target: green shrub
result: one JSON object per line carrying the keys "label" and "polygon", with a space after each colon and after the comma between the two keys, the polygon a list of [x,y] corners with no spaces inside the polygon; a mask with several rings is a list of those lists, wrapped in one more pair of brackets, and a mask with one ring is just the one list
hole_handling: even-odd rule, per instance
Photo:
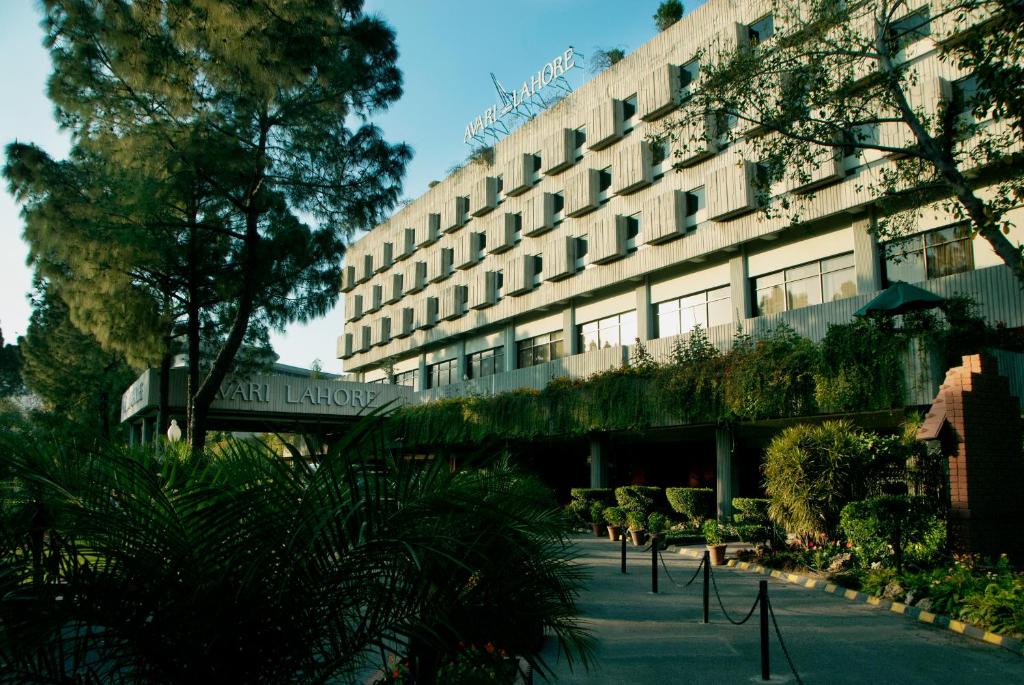
{"label": "green shrub", "polygon": [[711,488],[667,488],[665,492],[668,502],[673,510],[686,518],[692,525],[699,527],[703,521],[714,516],[716,507],[715,494]]}
{"label": "green shrub", "polygon": [[610,488],[574,488],[570,489],[570,497],[575,500],[581,500],[589,502],[596,501],[602,501],[609,505],[613,503],[614,499],[614,491]]}
{"label": "green shrub", "polygon": [[893,562],[898,573],[902,571],[904,559],[907,552],[916,560],[936,557],[942,550],[945,540],[945,520],[938,514],[933,501],[923,497],[885,495],[848,503],[841,512],[841,526],[847,538],[867,561]]}
{"label": "green shrub", "polygon": [[746,524],[751,525],[764,524],[769,521],[768,509],[770,504],[770,500],[765,498],[745,498],[737,497],[732,499],[733,519],[737,524]]}
{"label": "green shrub", "polygon": [[664,514],[654,512],[648,517],[646,530],[652,535],[659,535],[668,529],[668,521]]}
{"label": "green shrub", "polygon": [[603,510],[603,518],[608,525],[618,527],[622,527],[626,525],[626,510],[621,507],[608,507]]}
{"label": "green shrub", "polygon": [[767,493],[771,499],[769,518],[786,530],[801,535],[837,537],[841,510],[847,503],[863,498],[866,493],[867,458],[859,432],[850,421],[825,421],[821,425],[801,424],[789,427],[773,439],[766,451],[764,469]]}
{"label": "green shrub", "polygon": [[[581,522],[586,525],[603,522],[603,508],[613,503],[613,490],[609,488],[572,488],[570,491],[571,501],[566,509]],[[601,504],[600,511],[594,514],[596,504]]]}
{"label": "green shrub", "polygon": [[722,544],[727,533],[724,527],[715,519],[709,519],[703,523],[701,530],[708,545],[717,545]]}
{"label": "green shrub", "polygon": [[820,347],[821,353],[816,382],[815,398],[822,411],[831,413],[903,407],[903,369],[902,354],[906,347],[906,338],[894,332],[890,319],[873,317],[858,319],[844,325],[830,325]]}
{"label": "green shrub", "polygon": [[635,531],[641,531],[645,529],[646,522],[646,518],[642,513],[635,511],[627,510],[626,516],[628,528]]}
{"label": "green shrub", "polygon": [[599,501],[595,501],[591,504],[590,511],[590,519],[592,523],[599,524],[603,524],[603,514],[605,507],[603,503]]}
{"label": "green shrub", "polygon": [[764,336],[756,340],[748,336],[737,336],[730,354],[729,372],[724,378],[724,399],[726,407],[736,416],[749,420],[773,417],[799,416],[816,412],[814,370],[818,364],[819,351],[813,342],[800,336],[786,324],[780,324]]}
{"label": "green shrub", "polygon": [[619,506],[642,515],[644,519],[655,511],[662,509],[663,492],[660,487],[631,485],[615,488],[615,498]]}

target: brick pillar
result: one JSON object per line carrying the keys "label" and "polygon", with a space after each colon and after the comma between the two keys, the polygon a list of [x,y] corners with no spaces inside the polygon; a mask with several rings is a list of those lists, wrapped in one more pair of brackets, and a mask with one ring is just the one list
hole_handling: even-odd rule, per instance
{"label": "brick pillar", "polygon": [[1020,561],[1024,559],[1024,539],[1016,529],[1024,513],[1024,459],[1021,446],[1022,429],[1019,399],[1010,395],[1008,379],[999,375],[996,360],[986,355],[963,356],[963,365],[949,370],[940,391],[945,407],[947,427],[943,434],[943,448],[948,456],[951,512],[950,533],[954,549],[992,555],[1006,552]]}

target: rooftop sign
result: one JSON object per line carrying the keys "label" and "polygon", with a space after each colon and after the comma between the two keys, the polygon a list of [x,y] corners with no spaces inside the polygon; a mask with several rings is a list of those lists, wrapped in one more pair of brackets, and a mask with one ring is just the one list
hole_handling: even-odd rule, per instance
{"label": "rooftop sign", "polygon": [[488,135],[494,139],[510,132],[509,119],[517,114],[525,118],[531,118],[541,109],[545,108],[550,104],[541,94],[542,90],[555,84],[565,95],[572,91],[564,75],[577,66],[575,49],[571,46],[549,61],[534,75],[522,83],[521,87],[512,91],[506,91],[491,74],[502,103],[492,105],[468,124],[465,129],[464,142],[469,144],[475,141],[486,143]]}

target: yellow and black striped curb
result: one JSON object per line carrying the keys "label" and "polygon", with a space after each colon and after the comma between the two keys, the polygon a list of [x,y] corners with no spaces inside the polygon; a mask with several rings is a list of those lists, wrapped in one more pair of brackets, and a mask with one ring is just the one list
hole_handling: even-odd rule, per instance
{"label": "yellow and black striped curb", "polygon": [[[971,624],[902,603],[881,598],[857,591],[845,588],[836,584],[804,575],[786,572],[732,559],[727,562],[727,566],[770,576],[809,589],[819,589],[825,592],[843,597],[851,601],[860,602],[885,609],[895,613],[963,635],[998,646],[1020,655],[1024,655],[1024,641],[1000,635]],[[680,554],[694,558],[701,558],[703,555],[693,550],[680,549]]]}

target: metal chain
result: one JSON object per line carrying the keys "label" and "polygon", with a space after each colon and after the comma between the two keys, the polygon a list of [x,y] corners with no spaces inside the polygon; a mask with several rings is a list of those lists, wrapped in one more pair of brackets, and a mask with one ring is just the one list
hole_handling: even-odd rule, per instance
{"label": "metal chain", "polygon": [[757,607],[760,598],[759,594],[755,599],[747,615],[740,621],[736,621],[730,617],[724,606],[717,587],[713,570],[713,566],[711,574],[712,585],[718,602],[723,613],[729,622],[737,626],[745,624],[751,617]]}
{"label": "metal chain", "polygon": [[685,585],[681,585],[673,579],[664,560],[663,556],[659,550],[658,554],[663,568],[666,575],[672,584],[676,586],[684,589],[690,586],[696,579],[705,562],[704,558],[702,557],[701,561],[690,580]]}
{"label": "metal chain", "polygon": [[775,631],[784,655],[793,675],[797,685],[804,685],[796,670],[793,662],[781,634],[773,609],[770,599],[767,602],[769,611]]}

